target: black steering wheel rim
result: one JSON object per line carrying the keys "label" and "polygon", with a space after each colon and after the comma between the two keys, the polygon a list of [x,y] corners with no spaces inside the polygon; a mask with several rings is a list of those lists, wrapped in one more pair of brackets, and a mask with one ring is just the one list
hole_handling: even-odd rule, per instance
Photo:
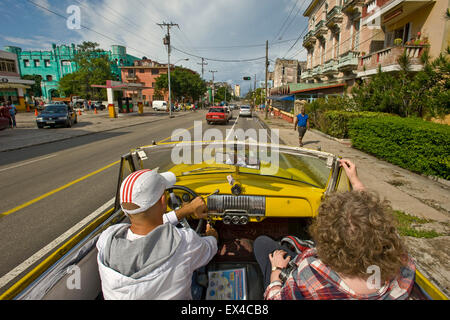
{"label": "black steering wheel rim", "polygon": [[[178,190],[182,190],[190,194],[192,197],[191,201],[197,197],[198,197],[198,194],[196,192],[189,188],[184,186],[175,185],[170,188],[167,189],[168,193],[169,191],[169,196],[174,193],[173,191],[174,189]],[[203,227],[205,224],[205,219],[199,219],[199,222],[195,230],[196,233],[199,234],[203,228]],[[187,219],[184,218],[186,224],[190,227],[189,222],[188,224]],[[177,209],[172,209],[175,210]]]}

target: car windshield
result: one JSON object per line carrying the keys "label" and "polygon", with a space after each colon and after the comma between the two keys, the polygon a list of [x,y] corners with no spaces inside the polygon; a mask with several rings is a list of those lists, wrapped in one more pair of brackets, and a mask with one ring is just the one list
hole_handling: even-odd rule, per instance
{"label": "car windshield", "polygon": [[209,112],[214,113],[224,113],[225,111],[225,109],[223,108],[211,108],[210,107]]}
{"label": "car windshield", "polygon": [[247,106],[241,106],[241,109],[248,109],[251,107]]}
{"label": "car windshield", "polygon": [[144,147],[140,149],[147,155],[142,160],[143,168],[157,168],[161,171],[172,171],[178,176],[199,175],[223,173],[229,174],[234,173],[238,170],[240,175],[253,175],[273,177],[288,180],[302,182],[313,187],[324,189],[327,185],[330,176],[334,155],[314,150],[305,151],[292,147],[282,147],[278,145],[271,145],[252,143],[223,144],[222,142],[200,143],[181,142],[183,143]]}
{"label": "car windshield", "polygon": [[66,106],[58,105],[50,105],[52,106],[47,106],[44,110],[45,113],[63,113],[67,112],[67,108]]}

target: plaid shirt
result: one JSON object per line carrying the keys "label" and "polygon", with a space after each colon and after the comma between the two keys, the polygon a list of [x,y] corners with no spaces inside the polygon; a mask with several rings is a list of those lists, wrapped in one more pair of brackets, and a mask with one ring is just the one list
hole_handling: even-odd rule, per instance
{"label": "plaid shirt", "polygon": [[295,271],[290,274],[284,285],[279,281],[272,282],[266,289],[264,295],[264,299],[271,300],[295,300],[299,299],[316,300],[338,300],[342,299],[359,300],[398,300],[407,299],[414,285],[415,273],[415,264],[409,256],[407,265],[401,269],[401,273],[393,280],[387,283],[375,293],[365,295],[356,293],[346,285],[339,275],[326,266],[317,256],[316,248],[312,248],[297,256],[295,262],[298,267]]}

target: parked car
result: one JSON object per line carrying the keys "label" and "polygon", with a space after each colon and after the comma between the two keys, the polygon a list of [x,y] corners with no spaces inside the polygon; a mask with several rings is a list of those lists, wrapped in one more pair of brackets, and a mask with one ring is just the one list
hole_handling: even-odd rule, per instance
{"label": "parked car", "polygon": [[167,111],[168,107],[167,108],[168,104],[166,101],[161,101],[155,100],[157,101],[153,101],[152,108],[153,106],[153,110],[158,111]]}
{"label": "parked car", "polygon": [[240,107],[240,116],[251,117],[252,117],[252,112],[251,107],[247,105],[244,105]]}
{"label": "parked car", "polygon": [[59,126],[71,127],[72,125],[77,123],[77,116],[75,111],[68,106],[55,104],[53,105],[46,105],[45,109],[36,117],[36,121],[38,128],[42,128],[46,126],[54,127]]}
{"label": "parked car", "polygon": [[230,118],[230,113],[226,107],[216,106],[212,107],[211,107],[206,115],[206,120],[208,124],[217,123],[228,123]]}
{"label": "parked car", "polygon": [[97,110],[101,111],[106,109],[106,106],[101,102],[103,101],[95,101],[97,102],[93,102],[92,107],[93,109],[97,109]]}

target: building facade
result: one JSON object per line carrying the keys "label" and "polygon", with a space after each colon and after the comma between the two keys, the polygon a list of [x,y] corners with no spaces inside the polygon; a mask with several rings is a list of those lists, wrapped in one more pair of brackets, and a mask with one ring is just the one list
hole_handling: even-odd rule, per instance
{"label": "building facade", "polygon": [[[297,60],[281,59],[277,58],[275,62],[274,70],[272,74],[272,78],[274,83],[274,87],[277,87],[285,85],[289,83],[296,83],[300,82],[300,78],[302,70],[302,63]],[[304,67],[306,64],[304,62]]]}
{"label": "building facade", "polygon": [[[69,74],[77,70],[77,65],[73,60],[77,52],[75,44],[58,46],[54,43],[50,51],[23,51],[20,47],[9,46],[5,47],[5,50],[16,55],[18,62],[18,69],[21,76],[28,75],[39,75],[42,77],[41,86],[43,98],[48,101],[53,97],[59,95],[58,88],[60,79]],[[138,58],[127,54],[125,46],[113,45],[111,51],[104,51],[99,53],[99,55],[107,55],[111,63],[111,70],[118,81],[121,77],[120,66],[132,65]]]}
{"label": "building facade", "polygon": [[234,94],[236,97],[240,97],[241,91],[240,85],[236,84],[234,87]]}
{"label": "building facade", "polygon": [[396,60],[404,53],[410,58],[412,70],[419,71],[422,67],[419,57],[429,47],[431,57],[436,57],[449,43],[448,20],[444,17],[449,4],[449,0],[313,0],[303,14],[308,18],[308,31],[303,40],[303,45],[307,51],[307,66],[301,77],[301,82],[312,83],[344,83],[351,88],[357,78],[364,78],[376,73],[379,66],[385,72],[401,70]]}
{"label": "building facade", "polygon": [[9,52],[0,50],[0,104],[6,102],[12,102],[20,110],[26,110],[25,97],[26,89],[29,89],[32,84],[34,84],[34,81],[21,79],[19,69],[19,65],[16,54]]}
{"label": "building facade", "polygon": [[[121,78],[124,83],[139,83],[143,84],[144,88],[142,91],[142,98],[145,104],[151,105],[154,100],[161,100],[168,101],[168,92],[161,92],[162,96],[155,96],[155,87],[157,78],[162,74],[168,74],[168,68],[167,64],[161,64],[155,61],[147,59],[143,59],[134,61],[133,65],[129,66],[124,66],[120,67],[121,73]],[[133,92],[126,92],[126,96],[132,97]]]}

